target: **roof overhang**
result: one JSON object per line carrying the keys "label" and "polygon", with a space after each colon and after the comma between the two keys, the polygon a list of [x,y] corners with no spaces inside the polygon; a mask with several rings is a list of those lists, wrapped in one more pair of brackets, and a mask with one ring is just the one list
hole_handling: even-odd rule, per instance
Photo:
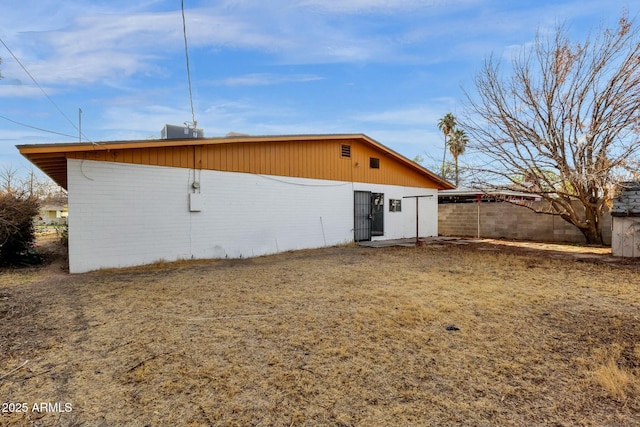
{"label": "roof overhang", "polygon": [[130,141],[91,142],[16,145],[20,153],[63,188],[67,189],[67,155],[71,153],[104,151],[130,149],[191,146],[199,146],[215,144],[226,144],[250,142],[272,142],[330,140],[349,140],[358,139],[380,150],[387,156],[391,157],[422,174],[427,176],[435,182],[440,190],[453,189],[455,186],[434,173],[369,137],[363,134],[327,134],[323,135],[294,135],[272,136],[231,136],[214,138],[162,139]]}

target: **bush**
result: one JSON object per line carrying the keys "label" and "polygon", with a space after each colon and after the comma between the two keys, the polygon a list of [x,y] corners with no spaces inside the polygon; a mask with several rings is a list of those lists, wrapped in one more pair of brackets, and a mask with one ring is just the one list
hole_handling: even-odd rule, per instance
{"label": "bush", "polygon": [[63,247],[68,248],[68,225],[67,223],[64,223],[60,224],[53,224],[54,227],[60,243]]}
{"label": "bush", "polygon": [[0,194],[0,265],[34,264],[40,261],[40,257],[33,249],[35,238],[34,218],[38,215],[38,201],[34,198],[10,193]]}

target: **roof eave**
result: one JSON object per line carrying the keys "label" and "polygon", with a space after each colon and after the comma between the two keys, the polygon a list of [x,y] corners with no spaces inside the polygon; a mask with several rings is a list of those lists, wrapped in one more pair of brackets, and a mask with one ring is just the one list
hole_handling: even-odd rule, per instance
{"label": "roof eave", "polygon": [[[50,161],[58,154],[66,157],[65,153],[75,152],[120,150],[138,148],[173,147],[199,145],[222,144],[244,142],[265,142],[302,141],[323,139],[344,140],[359,139],[391,156],[405,165],[428,177],[435,182],[439,190],[454,189],[454,185],[420,165],[364,134],[330,134],[263,136],[232,136],[211,138],[185,139],[163,139],[128,141],[115,141],[95,143],[87,142],[17,145],[16,147],[22,155],[38,167],[46,161]],[[66,188],[66,173],[64,178],[58,175],[54,177],[43,170],[48,175],[59,185]],[[63,160],[59,157],[58,162]],[[38,159],[42,159],[39,163]]]}
{"label": "roof eave", "polygon": [[360,134],[361,137],[366,140],[373,145],[387,152],[406,165],[413,168],[423,174],[427,175],[438,184],[443,188],[438,187],[438,190],[456,189],[456,186],[419,164],[398,153],[390,148],[385,146],[373,139],[367,136],[368,135]]}

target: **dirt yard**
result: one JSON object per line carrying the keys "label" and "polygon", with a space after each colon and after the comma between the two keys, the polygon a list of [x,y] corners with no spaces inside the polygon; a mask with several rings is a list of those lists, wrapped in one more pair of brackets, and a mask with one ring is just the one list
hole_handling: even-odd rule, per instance
{"label": "dirt yard", "polygon": [[325,426],[440,425],[565,426],[640,425],[640,273],[638,262],[610,262],[606,255],[591,252],[576,257],[577,250],[526,248],[487,242],[470,244],[444,243],[419,247],[366,248],[351,246],[288,253],[256,259],[184,262],[68,276],[58,261],[42,268],[0,271],[0,425],[33,426],[250,426]]}

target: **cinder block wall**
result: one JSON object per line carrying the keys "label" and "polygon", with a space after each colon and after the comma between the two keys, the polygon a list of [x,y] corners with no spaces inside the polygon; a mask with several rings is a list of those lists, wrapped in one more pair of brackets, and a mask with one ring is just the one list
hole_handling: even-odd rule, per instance
{"label": "cinder block wall", "polygon": [[[498,238],[558,242],[585,243],[585,238],[579,230],[558,216],[537,213],[525,207],[503,202],[495,203],[462,203],[442,204],[438,205],[438,234],[446,236],[466,236],[486,238]],[[611,244],[611,216],[608,212],[603,219],[603,232],[605,244]],[[538,208],[543,208],[546,202],[542,201],[533,203]]]}

